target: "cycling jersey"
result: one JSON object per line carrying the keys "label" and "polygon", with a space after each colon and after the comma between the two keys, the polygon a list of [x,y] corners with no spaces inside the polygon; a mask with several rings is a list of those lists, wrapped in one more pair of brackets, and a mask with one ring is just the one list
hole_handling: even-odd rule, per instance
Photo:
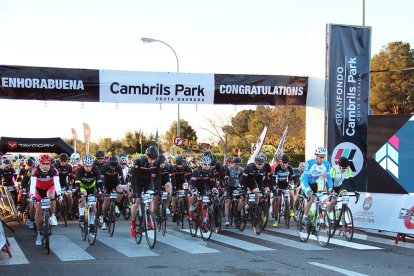
{"label": "cycling jersey", "polygon": [[241,181],[240,183],[244,188],[248,188],[251,190],[258,188],[262,188],[267,186],[268,182],[266,181],[268,172],[266,171],[264,166],[261,168],[257,168],[256,164],[255,163],[251,163],[246,166],[242,175]]}
{"label": "cycling jersey", "polygon": [[20,183],[21,187],[25,189],[29,189],[30,185],[31,169],[29,169],[25,167],[23,167],[20,171],[17,179]]}
{"label": "cycling jersey", "polygon": [[281,189],[286,189],[288,186],[289,182],[293,180],[294,175],[293,168],[289,165],[288,164],[286,168],[283,168],[281,164],[277,164],[279,165],[276,165],[273,171],[272,180],[272,184],[273,186],[277,185]]}
{"label": "cycling jersey", "polygon": [[57,169],[59,173],[59,177],[60,183],[62,188],[68,189],[69,187],[69,175],[72,171],[72,166],[68,164],[62,165],[58,160],[55,164],[55,168]]}
{"label": "cycling jersey", "polygon": [[157,174],[159,178],[159,168],[156,164],[152,165],[148,162],[147,156],[142,156],[134,161],[134,165],[132,171],[132,177],[131,186],[133,190],[134,197],[141,197],[142,191],[154,190],[154,183],[157,182]]}
{"label": "cycling jersey", "polygon": [[166,163],[164,167],[165,168],[160,168],[160,178],[161,186],[163,187],[166,183],[170,183],[172,182],[172,178],[171,178],[173,170],[171,164]]}
{"label": "cycling jersey", "polygon": [[79,185],[81,190],[81,192],[87,190],[91,190],[98,186],[98,188],[102,189],[102,181],[100,176],[100,172],[99,172],[97,167],[92,167],[92,170],[88,172],[89,171],[86,171],[84,167],[80,167],[77,171],[75,183]]}
{"label": "cycling jersey", "polygon": [[320,164],[317,163],[316,159],[313,159],[306,162],[303,174],[302,173],[301,182],[305,188],[304,192],[307,193],[311,190],[315,191],[315,186],[318,186],[318,182],[326,182],[329,191],[332,189],[332,179],[330,171],[331,166],[329,162],[325,160]]}
{"label": "cycling jersey", "polygon": [[190,180],[190,188],[192,189],[196,188],[199,191],[200,195],[204,195],[208,192],[206,191],[213,189],[216,185],[216,180],[214,176],[214,174],[212,170],[204,170],[200,167],[198,167],[194,172],[193,170],[192,176]]}
{"label": "cycling jersey", "polygon": [[61,193],[61,188],[59,180],[58,172],[54,166],[51,166],[49,170],[45,172],[40,169],[40,165],[33,168],[31,175],[31,179],[30,192],[31,196],[35,196],[39,200],[47,196],[47,192],[52,189],[54,189],[59,197]]}
{"label": "cycling jersey", "polygon": [[352,171],[350,167],[346,167],[348,168],[344,171],[341,171],[340,167],[341,166],[337,165],[331,168],[331,174],[333,181],[334,192],[339,193],[344,180],[349,179],[352,187],[356,192],[356,184],[354,180]]}
{"label": "cycling jersey", "polygon": [[240,166],[237,170],[235,167],[236,166],[228,166],[226,172],[225,177],[227,180],[227,186],[230,187],[239,187],[240,185],[240,179],[244,171],[245,170],[241,167]]}
{"label": "cycling jersey", "polygon": [[190,181],[192,175],[192,171],[190,167],[189,166],[185,164],[180,168],[176,166],[173,167],[172,176],[174,190],[181,190],[182,188],[182,184],[183,184]]}
{"label": "cycling jersey", "polygon": [[4,186],[14,186],[15,179],[14,174],[15,176],[15,169],[11,167],[9,168],[0,169],[0,184]]}
{"label": "cycling jersey", "polygon": [[100,172],[100,174],[104,176],[103,182],[105,187],[105,190],[108,194],[113,190],[120,184],[125,186],[125,182],[122,175],[122,170],[120,166],[112,167],[107,163],[102,168]]}

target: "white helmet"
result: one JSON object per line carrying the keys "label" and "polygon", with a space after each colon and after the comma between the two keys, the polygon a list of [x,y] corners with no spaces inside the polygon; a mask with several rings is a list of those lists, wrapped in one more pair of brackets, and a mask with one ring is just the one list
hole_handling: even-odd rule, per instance
{"label": "white helmet", "polygon": [[315,155],[326,156],[327,156],[327,149],[323,147],[320,147],[316,149],[315,154]]}
{"label": "white helmet", "polygon": [[80,160],[80,154],[76,152],[75,152],[71,154],[70,159]]}

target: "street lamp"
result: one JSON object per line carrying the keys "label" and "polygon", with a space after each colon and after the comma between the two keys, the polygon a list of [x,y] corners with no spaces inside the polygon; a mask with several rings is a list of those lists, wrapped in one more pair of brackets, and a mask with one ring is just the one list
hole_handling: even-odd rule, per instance
{"label": "street lamp", "polygon": [[[163,44],[169,47],[173,52],[176,58],[177,73],[179,73],[179,62],[178,57],[174,49],[167,43],[163,41],[155,39],[143,37],[142,36],[141,41],[145,43],[158,42]],[[178,113],[177,130],[177,136],[180,136],[180,104],[178,104]]]}

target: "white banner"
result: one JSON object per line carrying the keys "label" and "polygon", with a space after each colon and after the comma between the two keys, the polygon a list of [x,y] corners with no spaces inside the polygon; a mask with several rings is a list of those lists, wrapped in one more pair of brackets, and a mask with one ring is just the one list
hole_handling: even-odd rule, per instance
{"label": "white banner", "polygon": [[254,162],[255,158],[260,151],[264,142],[267,132],[267,126],[265,126],[264,129],[261,134],[258,141],[256,143],[253,147],[253,152],[248,161],[248,164]]}
{"label": "white banner", "polygon": [[350,207],[352,211],[355,227],[364,228],[383,230],[397,233],[414,234],[414,218],[413,214],[414,208],[414,196],[407,194],[403,195],[399,194],[365,193],[361,193],[360,201],[355,205],[353,200],[350,200]]}
{"label": "white banner", "polygon": [[214,74],[194,74],[172,73],[136,72],[105,70],[99,70],[100,86],[100,102],[131,103],[179,104],[214,104]]}

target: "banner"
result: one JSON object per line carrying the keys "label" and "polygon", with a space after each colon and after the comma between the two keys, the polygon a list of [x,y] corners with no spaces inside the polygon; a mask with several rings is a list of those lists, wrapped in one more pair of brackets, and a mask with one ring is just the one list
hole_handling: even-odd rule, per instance
{"label": "banner", "polygon": [[84,134],[85,150],[86,154],[89,154],[90,152],[90,137],[91,131],[89,125],[85,123],[83,123]]}
{"label": "banner", "polygon": [[99,101],[99,70],[74,69],[39,67],[13,66],[3,66],[0,66],[0,98],[7,99],[36,100],[76,101],[84,101],[95,102]]}
{"label": "banner", "polygon": [[359,202],[355,205],[352,196],[350,202],[350,207],[352,211],[354,223],[355,227],[381,230],[414,235],[414,196],[407,194],[403,195],[375,193],[361,193]]}
{"label": "banner", "polygon": [[74,152],[73,148],[63,140],[60,138],[26,138],[10,137],[6,137],[2,136],[0,139],[0,152],[6,153],[9,152],[38,152],[55,153],[59,154],[61,153],[65,153],[69,155]]}
{"label": "banner", "polygon": [[276,158],[278,155],[282,155],[284,152],[284,146],[288,129],[288,127],[287,125],[282,135],[282,137],[280,141],[277,149],[274,155],[272,162],[273,164],[276,160]]}
{"label": "banner", "polygon": [[327,55],[328,66],[327,71],[326,90],[328,103],[327,106],[327,118],[328,153],[331,154],[331,165],[337,165],[339,158],[343,156],[349,159],[352,170],[358,186],[357,190],[362,191],[366,191],[367,130],[369,90],[370,54],[371,36],[371,27],[365,27],[335,25],[329,24],[327,27],[327,40],[328,44]]}
{"label": "banner", "polygon": [[73,128],[71,128],[72,133],[72,137],[74,149],[75,152],[77,152],[77,131]]}
{"label": "banner", "polygon": [[245,105],[306,105],[306,101],[308,86],[308,78],[300,76],[244,75],[207,74],[197,73],[141,72],[106,70],[71,69],[59,68],[13,66],[0,66],[0,99],[51,100],[126,103],[175,104],[222,104]]}
{"label": "banner", "polygon": [[252,163],[254,162],[255,158],[260,151],[264,142],[267,132],[267,126],[265,126],[258,140],[255,144],[252,149],[253,152],[248,161],[247,164]]}

